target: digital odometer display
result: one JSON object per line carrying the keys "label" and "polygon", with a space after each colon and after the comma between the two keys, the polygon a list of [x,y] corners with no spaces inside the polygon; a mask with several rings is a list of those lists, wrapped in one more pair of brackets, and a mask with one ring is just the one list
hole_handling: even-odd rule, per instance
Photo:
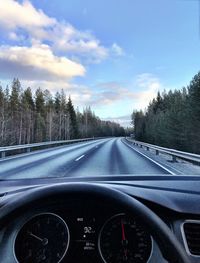
{"label": "digital odometer display", "polygon": [[147,263],[151,253],[152,245],[151,237],[137,221],[123,214],[118,215],[114,216],[107,221],[102,228],[100,233],[99,240],[98,244],[100,253],[102,258],[105,263],[125,263],[123,262],[130,263]]}
{"label": "digital odometer display", "polygon": [[48,213],[40,214],[34,217],[30,220],[22,227],[17,235],[15,242],[15,254],[17,259],[19,263],[60,263],[67,251],[69,243],[69,232],[68,227],[64,220],[60,217],[54,214]]}

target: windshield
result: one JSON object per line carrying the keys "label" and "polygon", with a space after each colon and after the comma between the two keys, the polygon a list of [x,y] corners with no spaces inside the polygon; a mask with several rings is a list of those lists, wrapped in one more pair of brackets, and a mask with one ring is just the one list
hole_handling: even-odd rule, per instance
{"label": "windshield", "polygon": [[74,1],[0,0],[0,7],[0,179],[19,179],[79,176],[83,177],[109,175],[172,175],[179,174],[200,175],[200,21],[200,1],[166,0],[91,1],[72,0]]}

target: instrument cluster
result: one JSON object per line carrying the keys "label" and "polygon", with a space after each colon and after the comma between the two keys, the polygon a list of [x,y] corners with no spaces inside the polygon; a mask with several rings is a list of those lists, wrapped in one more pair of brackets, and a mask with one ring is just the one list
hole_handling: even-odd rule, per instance
{"label": "instrument cluster", "polygon": [[78,214],[72,209],[62,211],[56,210],[39,213],[31,217],[20,227],[15,239],[14,246],[14,253],[17,263],[58,263],[62,262],[71,263],[79,262],[86,263],[103,263],[147,263],[151,255],[152,249],[152,239],[150,235],[143,225],[137,219],[123,213],[113,213],[111,209],[105,210],[100,209],[92,215],[85,209],[81,208]]}

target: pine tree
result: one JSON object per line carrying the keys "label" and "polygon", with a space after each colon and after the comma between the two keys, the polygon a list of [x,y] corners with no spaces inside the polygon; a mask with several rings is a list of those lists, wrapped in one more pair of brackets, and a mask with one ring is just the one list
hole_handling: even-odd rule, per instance
{"label": "pine tree", "polygon": [[24,129],[23,134],[23,143],[29,143],[33,142],[34,138],[34,116],[35,106],[32,94],[30,87],[26,88],[28,89],[25,89],[22,95],[22,102],[23,120]]}
{"label": "pine tree", "polygon": [[11,144],[16,144],[21,143],[22,122],[21,105],[21,90],[22,92],[20,81],[17,79],[13,79],[12,85],[11,87],[10,104],[9,102],[10,106],[11,117],[13,121],[10,123],[11,127],[10,134],[10,138]]}
{"label": "pine tree", "polygon": [[67,104],[67,112],[69,113],[70,129],[70,139],[74,138],[78,138],[78,128],[76,116],[76,111],[75,113],[74,107],[71,100],[70,96],[69,96]]}
{"label": "pine tree", "polygon": [[46,118],[44,93],[43,92],[40,87],[36,90],[35,97],[35,105],[36,109],[35,116],[36,114],[35,121],[35,141],[40,142],[40,141],[44,141],[46,139],[46,135],[45,120]]}
{"label": "pine tree", "polygon": [[53,98],[49,90],[46,89],[44,92],[45,107],[46,115],[46,132],[47,138],[45,138],[49,141],[52,141],[52,138],[53,134],[52,136],[53,125],[54,109],[54,105]]}
{"label": "pine tree", "polygon": [[188,123],[189,131],[189,138],[193,145],[192,149],[195,153],[196,152],[200,153],[200,71],[199,73],[195,75],[188,88],[188,107],[190,118],[190,122]]}

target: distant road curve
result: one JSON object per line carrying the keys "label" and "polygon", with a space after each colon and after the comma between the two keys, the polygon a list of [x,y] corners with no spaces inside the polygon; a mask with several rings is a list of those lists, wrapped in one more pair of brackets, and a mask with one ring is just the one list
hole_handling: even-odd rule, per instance
{"label": "distant road curve", "polygon": [[140,174],[147,175],[170,174],[170,171],[146,158],[124,143],[122,138],[108,138],[86,142],[77,143],[72,145],[67,145],[54,148],[50,148],[16,156],[7,158],[0,160],[0,179],[34,178],[51,177],[85,176],[113,175],[122,174]]}

